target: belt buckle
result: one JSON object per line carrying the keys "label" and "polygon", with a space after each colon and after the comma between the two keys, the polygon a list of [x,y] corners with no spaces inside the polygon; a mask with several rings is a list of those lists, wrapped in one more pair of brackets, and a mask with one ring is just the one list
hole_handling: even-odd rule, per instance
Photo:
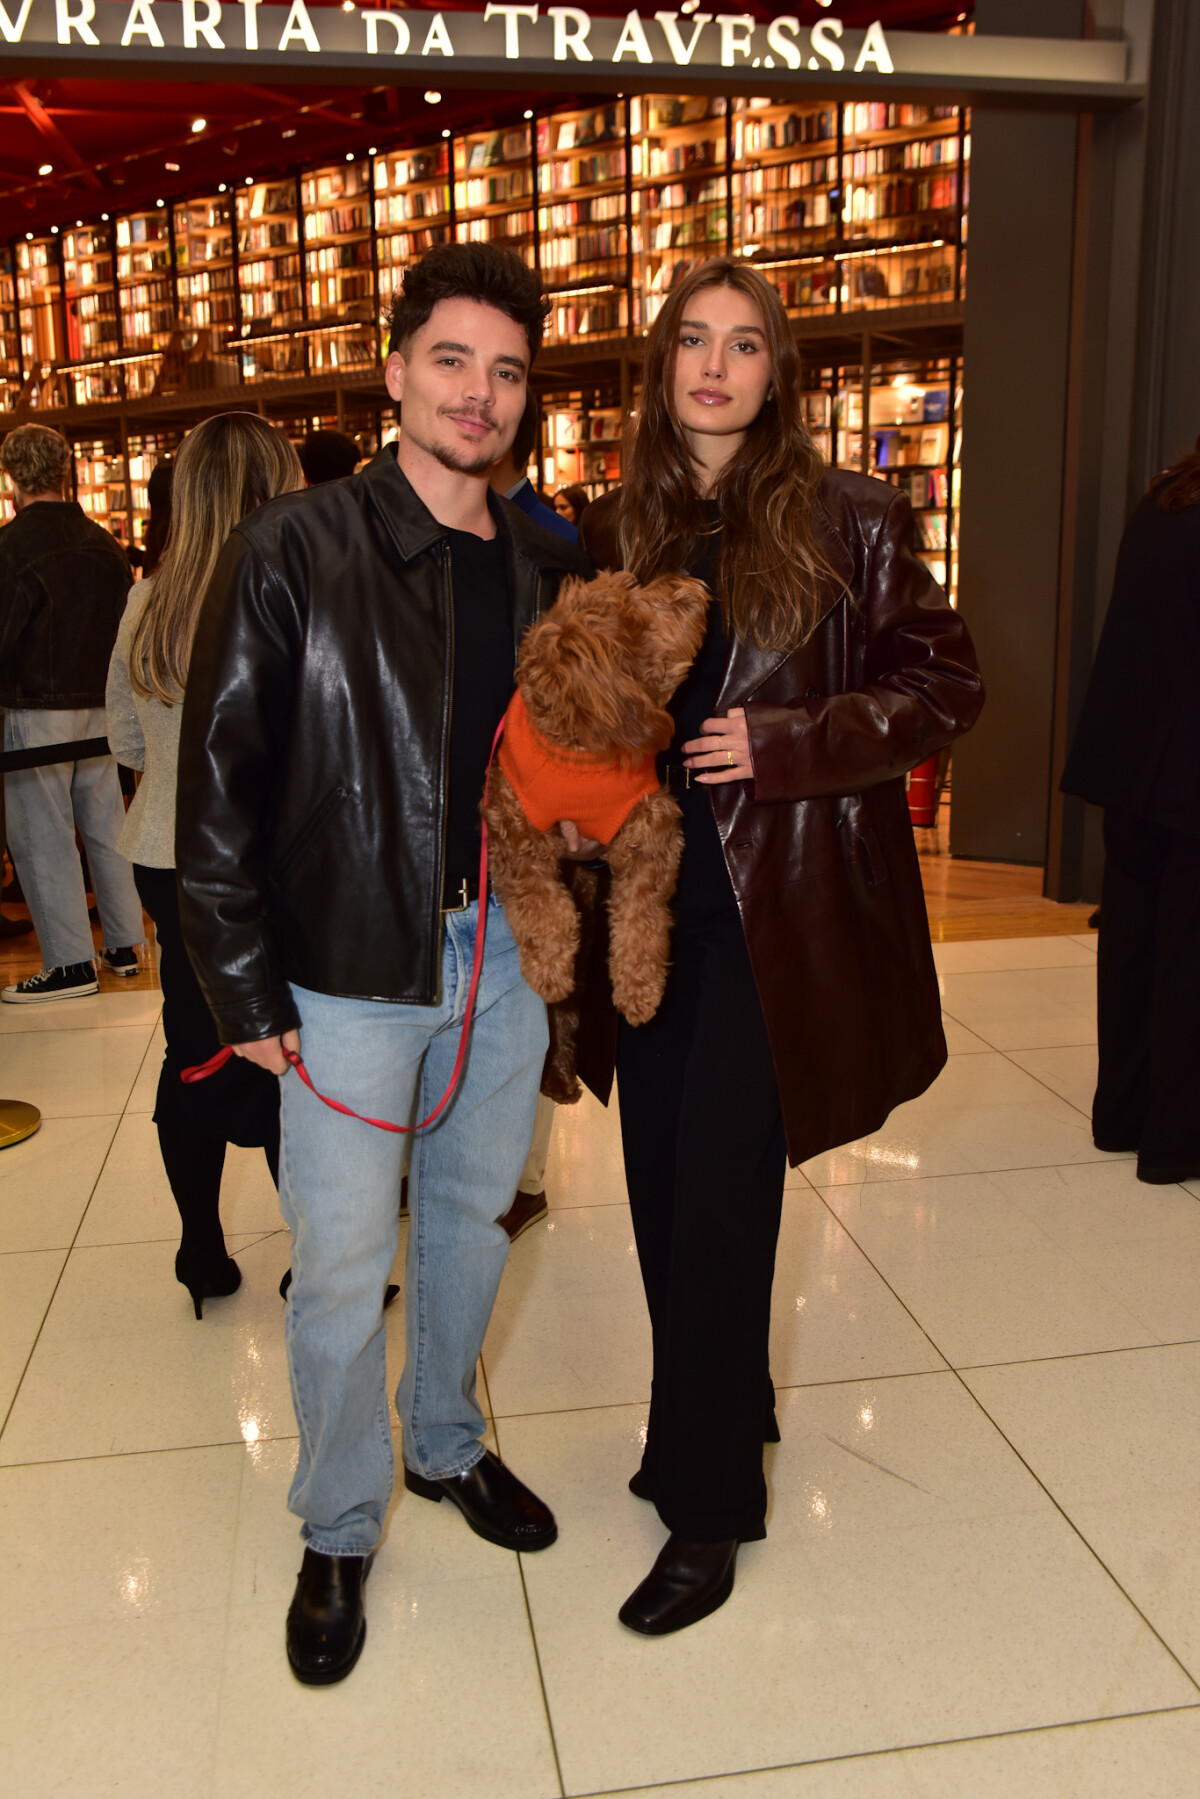
{"label": "belt buckle", "polygon": [[468,879],[464,877],[460,883],[460,890],[459,903],[442,907],[443,913],[455,913],[467,910],[470,904]]}

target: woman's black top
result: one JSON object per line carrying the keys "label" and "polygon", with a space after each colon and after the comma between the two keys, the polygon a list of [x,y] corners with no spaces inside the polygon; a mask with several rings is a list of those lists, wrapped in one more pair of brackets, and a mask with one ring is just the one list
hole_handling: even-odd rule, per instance
{"label": "woman's black top", "polygon": [[[703,721],[713,715],[731,650],[717,598],[710,601],[706,634],[696,660],[668,706],[676,726],[669,749],[659,758],[660,770],[670,764],[670,789],[681,809],[685,841],[674,905],[677,915],[694,916],[737,907],[713,813],[709,788],[694,781],[685,786],[682,744],[700,738]],[[705,501],[707,532],[700,540],[687,572],[715,591],[716,566],[722,539],[719,504]]]}

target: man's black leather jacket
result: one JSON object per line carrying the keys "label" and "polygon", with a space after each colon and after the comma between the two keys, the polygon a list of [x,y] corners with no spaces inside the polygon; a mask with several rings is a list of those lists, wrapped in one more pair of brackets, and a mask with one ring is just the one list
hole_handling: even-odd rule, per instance
{"label": "man's black leather jacket", "polygon": [[[182,922],[190,953],[223,1042],[256,1041],[299,1023],[288,982],[329,994],[431,1005],[436,999],[440,963],[444,833],[454,645],[448,538],[384,448],[358,476],[270,502],[243,519],[224,546],[203,605],[190,663],[180,750],[176,847]],[[513,599],[514,646],[568,574],[592,572],[584,553],[536,528],[518,509],[491,493],[488,501],[507,550]]]}
{"label": "man's black leather jacket", "polygon": [[42,500],[26,505],[0,532],[0,706],[9,709],[84,709],[104,706],[108,666],[132,578],[122,547],[107,531],[90,520],[75,501]]}

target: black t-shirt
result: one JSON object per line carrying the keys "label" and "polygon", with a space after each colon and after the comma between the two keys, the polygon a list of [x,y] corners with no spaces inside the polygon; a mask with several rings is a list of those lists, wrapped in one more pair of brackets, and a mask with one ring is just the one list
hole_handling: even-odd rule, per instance
{"label": "black t-shirt", "polygon": [[504,545],[499,536],[487,541],[471,533],[448,528],[454,629],[454,659],[445,860],[446,890],[454,891],[462,877],[477,878],[480,852],[480,809],[486,768],[494,734],[513,693],[515,658],[513,632],[513,606]]}
{"label": "black t-shirt", "polygon": [[[693,915],[733,907],[736,903],[712,809],[711,789],[694,781],[687,787],[675,776],[670,788],[682,812],[684,843],[674,907],[681,914]],[[703,721],[714,715],[731,648],[717,599],[710,601],[705,639],[693,665],[668,707],[675,722],[672,743],[659,762],[683,765],[682,744],[700,738]],[[688,572],[715,590],[716,564],[721,543],[720,510],[714,501],[705,505],[708,532],[700,540]]]}

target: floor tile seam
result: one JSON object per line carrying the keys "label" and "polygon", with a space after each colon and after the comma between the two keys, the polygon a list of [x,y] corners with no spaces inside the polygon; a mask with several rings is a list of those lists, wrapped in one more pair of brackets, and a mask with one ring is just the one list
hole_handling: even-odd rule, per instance
{"label": "floor tile seam", "polygon": [[[74,1242],[67,1248],[82,1251],[118,1249],[134,1249],[150,1246],[176,1243],[178,1232],[173,1232],[168,1236],[157,1236],[142,1238],[107,1239],[103,1241]],[[238,1244],[236,1253],[251,1249],[274,1237],[287,1234],[287,1226],[282,1224],[277,1228],[240,1232],[231,1229],[227,1233],[228,1239],[244,1236],[249,1240]],[[0,1256],[29,1252],[0,1250]],[[47,1248],[56,1248],[61,1246],[51,1245]]]}
{"label": "floor tile seam", "polygon": [[[857,1385],[890,1380],[944,1378],[956,1372],[948,1362],[941,1367],[868,1373],[809,1382],[776,1383],[776,1393],[811,1391],[846,1385]],[[497,1412],[494,1416],[497,1425],[501,1420],[514,1422],[544,1418],[561,1418],[649,1405],[649,1394],[642,1398],[601,1402],[591,1405],[540,1408],[531,1411]]]}
{"label": "floor tile seam", "polygon": [[1200,1701],[1200,1674],[1194,1674],[1133,1597],[1045,1481],[961,1375],[955,1370],[955,1375],[967,1395],[1045,1495],[1081,1544],[1180,1671],[1196,1690]]}
{"label": "floor tile seam", "polygon": [[1122,1355],[1139,1355],[1181,1347],[1200,1346],[1200,1337],[1187,1337],[1173,1340],[1157,1340],[1144,1344],[1129,1346],[1115,1346],[1101,1349],[1073,1351],[1047,1356],[1018,1357],[997,1362],[987,1362],[979,1364],[962,1363],[951,1366],[950,1372],[961,1374],[1016,1367],[1029,1367],[1068,1361],[1096,1359],[1100,1357]]}
{"label": "floor tile seam", "polygon": [[234,1528],[225,1601],[221,1653],[213,1727],[210,1736],[210,1774],[208,1790],[211,1799],[221,1799],[217,1784],[220,1746],[223,1739],[223,1726],[230,1669],[230,1640],[234,1622],[238,1568],[238,1529],[242,1516],[242,1504],[245,1488],[248,1459],[244,1454],[240,1459]]}
{"label": "floor tile seam", "polygon": [[[1127,1164],[1136,1160],[1135,1154],[1120,1155],[1109,1152],[1097,1152],[1093,1157],[1072,1163],[1060,1161],[1010,1164],[1000,1167],[972,1168],[940,1173],[915,1173],[888,1180],[854,1179],[838,1182],[827,1182],[813,1188],[820,1196],[850,1187],[861,1188],[891,1186],[902,1187],[916,1180],[946,1180],[988,1175],[1032,1173],[1046,1170]],[[1062,1100],[1062,1095],[1052,1094],[1056,1098]]]}
{"label": "floor tile seam", "polygon": [[1049,1733],[1091,1729],[1147,1718],[1163,1717],[1200,1710],[1200,1700],[1195,1703],[1069,1719],[1049,1724],[1039,1724],[971,1735],[907,1742],[880,1749],[863,1750],[793,1762],[775,1763],[636,1785],[572,1790],[566,1799],[619,1799],[619,1795],[658,1791],[665,1794],[694,1787],[699,1790],[706,1784],[719,1779],[725,1780],[871,1761],[882,1761],[886,1758],[986,1742],[998,1742]]}
{"label": "floor tile seam", "polygon": [[[1035,1053],[1015,1045],[1010,1050],[1000,1051],[1012,1065],[1069,1106],[1091,1125],[1091,1113],[1078,1106],[1046,1081],[1043,1077],[1024,1067],[1014,1059],[1017,1055]],[[1040,1045],[1038,1049],[1048,1049],[1093,1047],[1089,1045]]]}
{"label": "floor tile seam", "polygon": [[114,1119],[112,1131],[102,1159],[79,1215],[72,1240],[65,1253],[51,1292],[48,1298],[32,1342],[0,1424],[0,1446],[3,1441],[11,1416],[38,1345],[51,1309],[59,1291],[65,1271],[113,1149],[120,1126],[120,1114],[106,1113],[99,1115]]}
{"label": "floor tile seam", "polygon": [[231,1449],[244,1450],[270,1444],[276,1444],[299,1440],[298,1432],[291,1435],[261,1435],[251,1445],[241,1436],[204,1443],[171,1444],[59,1457],[41,1457],[24,1461],[0,1462],[0,1478],[9,1469],[55,1468],[94,1462],[114,1461],[143,1456],[188,1454]]}
{"label": "floor tile seam", "polygon": [[[554,1723],[551,1711],[540,1649],[527,1586],[523,1557],[519,1551],[516,1558],[522,1596],[544,1713],[558,1787],[558,1799],[564,1799],[566,1790]],[[503,1460],[503,1445],[498,1421],[493,1414],[492,1425],[496,1440],[498,1456]],[[480,1362],[486,1384],[486,1365],[481,1353]]]}

